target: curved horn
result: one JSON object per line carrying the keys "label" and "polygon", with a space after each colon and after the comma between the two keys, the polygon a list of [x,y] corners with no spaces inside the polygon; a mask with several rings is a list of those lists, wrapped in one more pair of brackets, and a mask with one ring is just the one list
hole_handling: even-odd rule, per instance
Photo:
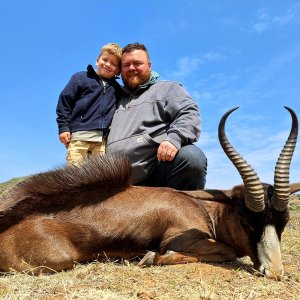
{"label": "curved horn", "polygon": [[287,208],[290,193],[289,176],[290,165],[294,150],[296,146],[297,139],[298,133],[298,120],[296,115],[294,111],[290,108],[285,106],[285,110],[286,109],[290,112],[292,119],[292,125],[290,133],[284,147],[281,152],[275,167],[274,182],[273,207],[278,211],[283,211]]}
{"label": "curved horn", "polygon": [[229,115],[240,107],[237,107],[230,110],[224,114],[219,124],[218,133],[220,143],[224,151],[227,156],[232,162],[241,176],[243,180],[245,188],[245,203],[248,209],[254,212],[261,212],[265,209],[264,198],[264,192],[263,187],[256,173],[248,163],[236,151],[229,142],[224,129],[226,120]]}

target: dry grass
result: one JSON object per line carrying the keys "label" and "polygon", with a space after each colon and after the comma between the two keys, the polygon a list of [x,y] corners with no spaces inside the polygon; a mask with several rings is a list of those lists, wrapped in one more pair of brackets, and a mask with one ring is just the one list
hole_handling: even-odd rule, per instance
{"label": "dry grass", "polygon": [[285,268],[286,274],[283,280],[279,282],[269,280],[255,273],[252,269],[250,260],[246,258],[232,263],[216,264],[204,264],[199,263],[173,266],[161,267],[140,268],[129,262],[118,263],[114,262],[108,262],[104,263],[96,262],[85,265],[77,265],[74,270],[62,272],[52,275],[30,276],[29,274],[19,273],[4,274],[0,275],[0,299],[110,299],[146,299],[246,299],[266,299],[271,300],[300,299],[300,200],[294,197],[290,202],[291,214],[291,219],[284,233],[282,243],[282,257]]}

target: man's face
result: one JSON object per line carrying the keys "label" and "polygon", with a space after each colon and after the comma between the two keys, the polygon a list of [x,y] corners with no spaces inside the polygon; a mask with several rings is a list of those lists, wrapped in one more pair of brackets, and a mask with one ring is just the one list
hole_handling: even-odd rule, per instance
{"label": "man's face", "polygon": [[145,51],[141,50],[134,50],[128,53],[124,53],[122,56],[122,79],[124,83],[128,88],[132,89],[136,89],[141,85],[145,83],[150,79],[151,71],[151,64]]}

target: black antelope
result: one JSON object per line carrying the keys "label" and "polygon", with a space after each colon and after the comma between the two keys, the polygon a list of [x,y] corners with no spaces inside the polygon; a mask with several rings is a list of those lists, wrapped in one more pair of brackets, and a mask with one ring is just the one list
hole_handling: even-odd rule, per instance
{"label": "black antelope", "polygon": [[5,271],[15,270],[20,271],[31,269],[34,274],[73,268],[75,262],[86,262],[96,259],[116,257],[127,259],[144,256],[139,265],[165,265],[192,262],[220,262],[233,260],[239,257],[249,256],[258,270],[269,278],[278,279],[283,275],[280,245],[281,235],[289,219],[288,203],[290,194],[300,190],[300,183],[289,184],[289,169],[296,142],[298,130],[297,116],[291,109],[286,107],[292,117],[292,126],[290,134],[276,164],[274,179],[274,186],[261,183],[254,170],[234,149],[229,142],[224,129],[226,119],[234,109],[225,114],[219,123],[219,141],[225,153],[242,177],[244,184],[229,190],[178,191],[168,188],[137,187],[131,185],[131,167],[127,160],[119,156],[108,155],[95,157],[85,161],[80,167],[70,166],[31,176],[1,196],[0,201],[0,270]]}

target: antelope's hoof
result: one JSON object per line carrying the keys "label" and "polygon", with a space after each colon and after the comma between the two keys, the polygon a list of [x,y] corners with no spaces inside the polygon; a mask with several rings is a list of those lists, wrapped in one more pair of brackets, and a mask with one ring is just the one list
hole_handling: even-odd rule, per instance
{"label": "antelope's hoof", "polygon": [[153,265],[154,264],[154,260],[156,255],[156,253],[152,251],[148,251],[142,259],[138,264],[138,266],[143,267],[148,267]]}

